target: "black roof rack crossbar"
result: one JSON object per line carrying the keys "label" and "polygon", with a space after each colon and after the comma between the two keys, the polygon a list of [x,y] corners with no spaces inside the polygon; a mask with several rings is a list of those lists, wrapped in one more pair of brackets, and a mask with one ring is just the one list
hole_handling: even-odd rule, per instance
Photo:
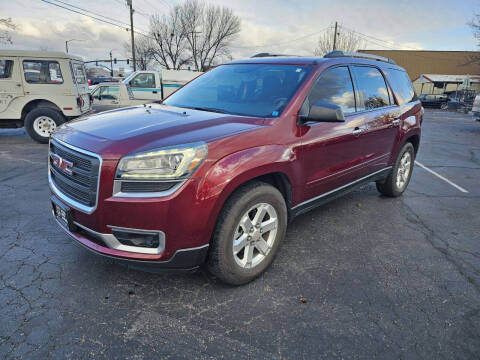
{"label": "black roof rack crossbar", "polygon": [[395,61],[389,58],[371,54],[361,53],[355,52],[333,51],[324,55],[324,58],[347,57],[362,58],[378,61],[386,62],[392,64],[396,64]]}
{"label": "black roof rack crossbar", "polygon": [[259,53],[252,56],[251,56],[252,58],[265,57],[291,57],[289,56],[295,57],[299,55],[294,55],[278,54],[274,54],[263,52],[265,53]]}

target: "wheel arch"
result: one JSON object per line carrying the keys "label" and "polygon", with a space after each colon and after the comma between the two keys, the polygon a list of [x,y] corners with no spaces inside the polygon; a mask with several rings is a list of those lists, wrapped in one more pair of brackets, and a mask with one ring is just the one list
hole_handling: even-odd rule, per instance
{"label": "wheel arch", "polygon": [[415,154],[415,156],[417,155],[420,143],[420,137],[418,134],[414,134],[410,136],[405,140],[404,144],[408,142],[409,142],[413,145]]}
{"label": "wheel arch", "polygon": [[21,112],[21,117],[22,121],[25,121],[25,118],[28,113],[34,109],[42,107],[49,108],[57,111],[63,115],[64,117],[63,113],[59,107],[54,103],[50,101],[42,99],[37,99],[31,101],[24,105]]}

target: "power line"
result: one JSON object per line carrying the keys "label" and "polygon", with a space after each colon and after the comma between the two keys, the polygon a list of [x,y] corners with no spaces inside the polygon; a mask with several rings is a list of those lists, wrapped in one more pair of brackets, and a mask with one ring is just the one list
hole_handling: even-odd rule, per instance
{"label": "power line", "polygon": [[303,36],[298,38],[283,42],[275,44],[253,45],[255,46],[231,46],[229,47],[236,48],[242,48],[249,49],[260,48],[273,47],[286,44],[304,39],[312,36],[317,35],[333,27],[330,25],[327,27],[322,29],[322,30],[309,34]]}

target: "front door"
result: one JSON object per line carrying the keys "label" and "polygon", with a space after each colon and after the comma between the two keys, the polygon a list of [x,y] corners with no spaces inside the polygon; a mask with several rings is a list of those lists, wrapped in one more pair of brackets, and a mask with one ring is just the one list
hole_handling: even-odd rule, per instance
{"label": "front door", "polygon": [[1,57],[0,60],[0,116],[3,118],[7,118],[11,115],[13,119],[13,114],[9,115],[9,104],[16,98],[24,95],[22,83],[20,78],[19,63],[18,58],[8,57]]}
{"label": "front door", "polygon": [[301,158],[305,184],[303,202],[333,190],[350,183],[368,174],[366,167],[366,158],[363,135],[364,127],[363,116],[356,113],[354,90],[350,72],[348,66],[340,66],[325,70],[313,86],[302,108],[301,113],[307,111],[311,105],[318,101],[338,105],[342,108],[345,118],[345,122],[309,122],[303,126]]}
{"label": "front door", "polygon": [[119,107],[119,87],[114,85],[110,86],[109,84],[100,86],[92,93],[93,97],[93,103],[92,107],[93,111],[98,112],[106,111],[114,109]]}
{"label": "front door", "polygon": [[161,89],[159,88],[160,84],[156,84],[155,77],[155,73],[140,73],[131,79],[129,84],[132,92],[135,99],[148,100],[157,100],[161,98]]}

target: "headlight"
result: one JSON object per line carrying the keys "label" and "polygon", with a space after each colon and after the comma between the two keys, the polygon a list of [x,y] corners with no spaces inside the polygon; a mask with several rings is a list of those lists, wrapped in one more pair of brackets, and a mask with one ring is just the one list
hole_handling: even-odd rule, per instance
{"label": "headlight", "polygon": [[115,178],[123,180],[142,180],[147,181],[152,180],[179,179],[187,177],[192,174],[195,170],[205,158],[207,154],[208,148],[207,144],[202,142],[173,147],[164,148],[126,156],[121,159],[117,167]]}

